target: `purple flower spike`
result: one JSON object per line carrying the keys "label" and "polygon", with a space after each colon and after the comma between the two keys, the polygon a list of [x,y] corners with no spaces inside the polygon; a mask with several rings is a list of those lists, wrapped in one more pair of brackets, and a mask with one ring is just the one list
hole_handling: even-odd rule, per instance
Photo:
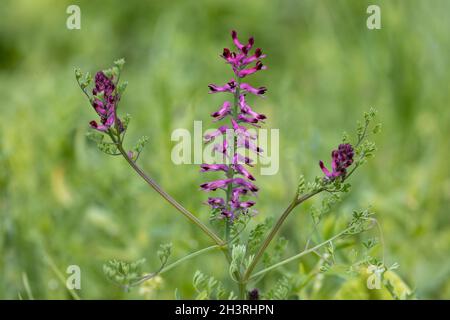
{"label": "purple flower spike", "polygon": [[[98,71],[95,77],[95,86],[92,92],[94,96],[92,101],[92,105],[94,109],[100,117],[100,124],[93,120],[90,123],[91,128],[95,129],[99,131],[104,132],[108,131],[110,127],[114,125],[117,119],[119,126],[119,131],[121,127],[119,118],[116,119],[116,105],[119,99],[118,95],[114,93],[116,88],[113,81],[109,78],[101,71]],[[100,100],[99,95],[103,93],[103,96]]]}
{"label": "purple flower spike", "polygon": [[[210,197],[206,203],[213,209],[221,211],[220,217],[233,221],[241,214],[247,214],[255,204],[255,202],[244,198],[256,194],[258,190],[257,186],[253,184],[255,177],[247,170],[246,166],[252,167],[252,160],[241,154],[236,150],[248,149],[259,155],[264,151],[256,144],[257,135],[248,129],[247,125],[258,127],[267,117],[255,111],[246,102],[246,93],[263,97],[267,90],[265,86],[255,87],[248,83],[241,83],[241,79],[266,68],[261,61],[265,56],[260,48],[256,49],[253,54],[249,52],[254,47],[254,38],[250,37],[246,44],[239,41],[236,31],[232,31],[231,36],[237,51],[233,52],[225,47],[221,56],[231,67],[235,77],[223,86],[209,84],[210,93],[216,93],[220,92],[231,93],[233,97],[225,101],[219,109],[211,114],[215,122],[230,118],[231,125],[225,125],[220,127],[215,131],[204,136],[205,143],[213,142],[217,137],[224,137],[223,142],[216,142],[213,147],[214,152],[222,154],[228,162],[224,164],[202,164],[200,172],[223,171],[226,175],[226,179],[212,181],[201,185],[202,190],[209,192],[220,189],[226,192],[226,197]],[[228,135],[230,131],[233,135],[231,140]],[[254,63],[253,67],[249,66]]]}
{"label": "purple flower spike", "polygon": [[332,158],[332,171],[330,172],[325,166],[323,161],[319,161],[319,165],[321,169],[326,176],[326,177],[330,179],[334,179],[338,177],[345,177],[347,172],[346,170],[353,162],[354,151],[352,146],[349,144],[340,144],[337,150],[333,150],[331,154]]}
{"label": "purple flower spike", "polygon": [[93,90],[93,94],[97,96],[100,92],[104,92],[105,96],[112,96],[113,91],[115,90],[115,86],[112,80],[107,77],[102,71],[100,71],[96,73],[95,80],[95,86]]}

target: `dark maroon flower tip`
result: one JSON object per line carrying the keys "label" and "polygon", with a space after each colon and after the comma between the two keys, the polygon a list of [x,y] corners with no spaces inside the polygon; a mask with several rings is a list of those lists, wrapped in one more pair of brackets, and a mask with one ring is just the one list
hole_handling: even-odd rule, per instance
{"label": "dark maroon flower tip", "polygon": [[257,48],[255,51],[255,55],[258,59],[262,54],[262,52],[261,48]]}
{"label": "dark maroon flower tip", "polygon": [[237,37],[237,32],[234,30],[232,30],[231,33],[232,39],[236,39]]}
{"label": "dark maroon flower tip", "polygon": [[258,89],[258,94],[262,95],[266,93],[267,89],[266,87],[261,87],[259,88]]}
{"label": "dark maroon flower tip", "polygon": [[215,86],[216,85],[210,84],[209,83],[208,88],[209,88],[211,92],[216,92],[217,90]]}
{"label": "dark maroon flower tip", "polygon": [[241,51],[246,55],[248,54],[249,49],[246,47],[242,47]]}
{"label": "dark maroon flower tip", "polygon": [[259,300],[259,290],[255,288],[254,289],[248,292],[248,299],[251,300]]}
{"label": "dark maroon flower tip", "polygon": [[248,41],[248,44],[251,46],[253,46],[254,42],[254,37],[250,37]]}
{"label": "dark maroon flower tip", "polygon": [[222,56],[226,59],[230,57],[231,55],[231,53],[229,49],[228,48],[224,48],[223,51],[223,52]]}
{"label": "dark maroon flower tip", "polygon": [[97,128],[98,126],[97,122],[94,120],[90,121],[89,123],[93,128]]}
{"label": "dark maroon flower tip", "polygon": [[256,64],[256,68],[257,70],[261,70],[263,67],[263,65],[261,61],[258,61]]}
{"label": "dark maroon flower tip", "polygon": [[323,169],[325,168],[325,166],[322,160],[320,160],[319,163],[320,168]]}
{"label": "dark maroon flower tip", "polygon": [[231,89],[234,89],[236,87],[236,83],[234,80],[227,83],[229,85]]}

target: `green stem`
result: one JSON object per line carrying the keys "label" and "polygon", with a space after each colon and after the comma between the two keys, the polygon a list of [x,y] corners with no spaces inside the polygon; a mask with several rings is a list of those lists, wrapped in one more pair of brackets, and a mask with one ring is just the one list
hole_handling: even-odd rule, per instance
{"label": "green stem", "polygon": [[246,284],[244,282],[240,282],[239,285],[239,299],[242,300],[247,300],[247,295]]}
{"label": "green stem", "polygon": [[227,240],[224,240],[228,243],[230,239],[231,224],[230,221],[227,220],[226,222],[225,229],[225,239]]}
{"label": "green stem", "polygon": [[80,296],[78,295],[74,289],[68,289],[70,288],[66,286],[66,277],[58,268],[51,257],[48,255],[45,256],[45,257],[48,264],[55,274],[58,279],[63,285],[63,287],[67,288],[68,291],[74,300],[81,300]]}
{"label": "green stem", "polygon": [[[126,152],[123,148],[120,142],[116,144],[118,149],[125,159],[129,164],[146,182],[150,186],[175,208],[180,212],[187,218],[196,225],[207,235],[219,246],[224,246],[225,242],[221,239],[211,230],[202,222],[195,216],[180,204],[160,187],[155,181],[145,174],[137,164],[128,156]],[[117,142],[112,135],[111,136],[114,142]]]}
{"label": "green stem", "polygon": [[177,266],[183,262],[193,258],[200,255],[204,253],[220,247],[221,246],[215,245],[196,251],[162,268],[160,271],[143,276],[141,279],[134,283],[133,282],[133,286],[138,285],[156,276],[164,273],[168,271]]}
{"label": "green stem", "polygon": [[380,238],[380,240],[382,248],[382,260],[383,266],[385,263],[385,245],[383,231],[380,224],[377,219],[372,218],[371,220],[376,224]]}
{"label": "green stem", "polygon": [[161,274],[170,270],[175,267],[181,263],[185,261],[193,258],[197,256],[217,248],[220,248],[220,246],[216,245],[215,245],[199,250],[188,255],[168,265],[161,270],[160,273]]}
{"label": "green stem", "polygon": [[300,258],[310,253],[315,251],[321,247],[331,242],[345,234],[346,232],[350,230],[350,227],[349,227],[334,236],[319,244],[315,246],[303,251],[298,254],[291,257],[273,265],[262,270],[252,275],[249,279],[252,279],[261,275],[265,273],[281,266],[295,260]]}
{"label": "green stem", "polygon": [[258,262],[261,258],[268,246],[275,236],[286,219],[295,207],[317,194],[324,190],[322,188],[315,191],[306,194],[298,198],[296,197],[286,209],[280,217],[274,226],[269,234],[265,239],[263,243],[256,254],[252,262],[246,271],[243,278],[244,281],[247,281],[250,277],[254,268],[255,268]]}

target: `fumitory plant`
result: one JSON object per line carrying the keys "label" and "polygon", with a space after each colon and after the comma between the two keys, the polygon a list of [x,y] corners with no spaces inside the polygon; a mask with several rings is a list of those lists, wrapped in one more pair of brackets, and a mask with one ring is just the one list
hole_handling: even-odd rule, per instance
{"label": "fumitory plant", "polygon": [[[212,245],[192,253],[175,261],[171,261],[171,244],[162,245],[158,253],[161,268],[149,273],[142,272],[146,260],[131,262],[112,260],[104,265],[104,271],[109,280],[126,289],[137,286],[166,272],[191,258],[215,250],[221,250],[228,267],[229,278],[236,284],[236,290],[229,285],[230,281],[221,281],[198,270],[193,276],[193,285],[197,293],[196,299],[285,299],[291,297],[303,298],[308,296],[308,288],[317,285],[314,281],[321,274],[345,267],[341,274],[347,276],[364,268],[372,272],[376,277],[369,280],[375,287],[379,279],[394,296],[394,288],[389,279],[384,279],[385,272],[397,266],[386,267],[384,260],[373,256],[373,249],[380,241],[376,237],[363,242],[364,250],[363,255],[353,254],[357,258],[340,263],[336,253],[347,247],[342,244],[351,240],[361,241],[357,235],[376,226],[377,232],[381,229],[370,208],[353,211],[351,218],[343,225],[341,231],[326,238],[314,237],[321,222],[329,215],[333,208],[350,189],[350,179],[358,168],[374,155],[376,147],[369,137],[379,131],[380,125],[374,123],[375,109],[365,113],[363,121],[358,124],[355,136],[344,134],[342,143],[332,150],[330,159],[319,160],[317,168],[323,172],[308,183],[302,175],[297,186],[292,186],[292,199],[278,217],[268,217],[261,223],[255,224],[252,218],[256,213],[255,207],[258,188],[255,183],[255,177],[251,170],[254,156],[259,156],[264,152],[257,143],[257,136],[252,128],[258,128],[268,119],[251,105],[249,100],[266,95],[266,87],[255,87],[250,84],[251,75],[267,68],[261,61],[266,56],[260,48],[253,49],[255,42],[253,36],[245,43],[240,42],[235,30],[231,34],[236,51],[224,48],[221,56],[231,68],[232,75],[224,85],[209,84],[210,93],[223,93],[227,97],[219,109],[210,113],[214,122],[222,122],[218,129],[204,136],[204,143],[213,143],[213,150],[221,159],[220,163],[205,163],[201,165],[200,172],[218,171],[223,173],[222,179],[205,182],[199,187],[210,196],[204,201],[211,209],[210,223],[205,223],[171,196],[146,173],[137,164],[148,137],[141,138],[133,148],[126,147],[125,140],[130,120],[130,115],[119,115],[118,106],[128,83],[120,81],[125,60],[117,60],[112,68],[97,72],[94,77],[75,69],[76,80],[97,115],[89,124],[92,129],[87,136],[96,142],[99,149],[108,155],[121,156],[140,177],[177,211],[198,227],[211,241]],[[304,250],[290,257],[285,257],[286,239],[277,236],[284,223],[297,207],[322,193],[320,205],[310,207],[314,229],[308,237]],[[300,276],[284,271],[279,280],[263,288],[261,280],[271,272],[277,273],[280,268],[309,254],[318,256],[317,265]]]}

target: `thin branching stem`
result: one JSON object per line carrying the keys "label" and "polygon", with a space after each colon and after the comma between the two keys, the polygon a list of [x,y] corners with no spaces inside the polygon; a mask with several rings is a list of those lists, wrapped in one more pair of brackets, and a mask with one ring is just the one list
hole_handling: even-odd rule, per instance
{"label": "thin branching stem", "polygon": [[[252,262],[244,274],[243,281],[247,281],[251,276],[254,269],[272,240],[279,230],[286,219],[293,210],[296,207],[307,200],[323,191],[328,191],[325,186],[320,188],[312,191],[302,195],[296,194],[294,199],[291,203],[286,209],[280,217],[275,225],[269,234],[265,239],[263,243],[259,249]],[[346,181],[349,178],[350,174],[342,179],[342,182]],[[357,168],[356,166],[351,173]]]}
{"label": "thin branching stem", "polygon": [[196,225],[207,235],[219,246],[225,246],[226,243],[193,214],[185,208],[166,192],[151,178],[129,157],[127,153],[124,149],[122,145],[121,141],[116,140],[113,134],[109,133],[112,140],[116,145],[119,151],[128,163],[141,178],[168,202],[176,209],[180,212],[192,222]]}
{"label": "thin branching stem", "polygon": [[252,262],[244,274],[243,281],[247,281],[249,279],[252,272],[263,255],[265,251],[279,230],[286,219],[295,207],[296,207],[305,201],[324,190],[325,189],[321,188],[320,189],[307,193],[299,197],[296,193],[296,196],[289,206],[285,210],[276,223],[266,238],[256,254]]}
{"label": "thin branching stem", "polygon": [[253,274],[249,279],[253,279],[254,278],[262,275],[269,271],[270,271],[290,262],[291,262],[304,256],[310,253],[314,252],[318,249],[325,245],[326,245],[337,239],[347,233],[351,228],[349,227],[334,236],[315,246],[305,250],[296,255],[277,263],[258,272]]}
{"label": "thin branching stem", "polygon": [[176,209],[180,212],[187,218],[196,225],[207,235],[219,246],[224,246],[225,242],[220,238],[201,221],[189,211],[180,204],[159,186],[153,179],[146,175],[144,171],[128,156],[126,152],[121,145],[118,145],[118,149],[122,154],[125,159],[129,164],[144,180],[151,187]]}
{"label": "thin branching stem", "polygon": [[207,247],[189,254],[186,256],[166,266],[164,265],[156,272],[151,273],[144,276],[140,279],[132,284],[132,286],[135,286],[140,284],[155,277],[156,276],[164,273],[168,271],[182,263],[193,258],[202,254],[218,248],[220,248],[220,246],[216,245],[212,245],[214,246]]}

